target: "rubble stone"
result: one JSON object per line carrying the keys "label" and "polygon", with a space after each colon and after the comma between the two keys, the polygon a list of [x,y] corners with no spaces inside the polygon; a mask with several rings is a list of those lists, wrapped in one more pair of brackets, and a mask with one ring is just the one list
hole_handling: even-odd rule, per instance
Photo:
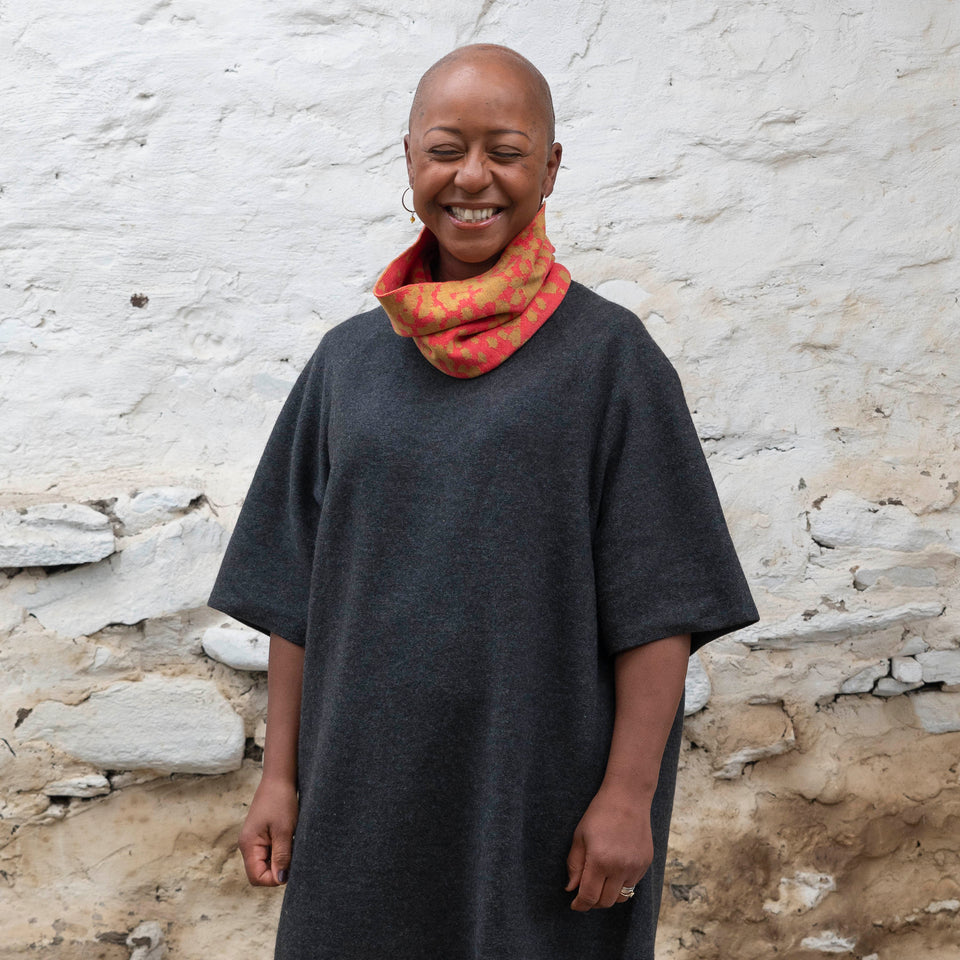
{"label": "rubble stone", "polygon": [[891,659],[891,674],[894,679],[906,684],[915,684],[924,682],[923,669],[920,663],[916,658],[899,656]]}
{"label": "rubble stone", "polygon": [[930,650],[919,654],[915,657],[921,668],[923,681],[927,683],[942,683],[950,685],[960,684],[960,648],[951,650]]}
{"label": "rubble stone", "polygon": [[225,541],[225,532],[214,520],[197,514],[191,514],[125,541],[122,550],[100,563],[55,574],[14,591],[13,598],[37,618],[44,627],[66,636],[88,635],[111,623],[133,624],[150,617],[155,617],[204,605],[217,570]]}
{"label": "rubble stone", "polygon": [[204,631],[202,642],[204,652],[209,656],[238,670],[255,671],[267,671],[270,641],[266,635],[246,628],[212,627]]}
{"label": "rubble stone", "polygon": [[691,716],[704,708],[709,700],[711,693],[711,683],[698,653],[694,653],[689,659],[685,683],[685,701],[684,712],[685,716]]}
{"label": "rubble stone", "polygon": [[905,552],[915,552],[934,544],[955,552],[955,547],[938,518],[920,518],[903,505],[871,503],[844,489],[831,494],[815,509],[809,512],[810,535],[815,541],[827,547],[851,546],[865,548],[877,548]]}
{"label": "rubble stone", "polygon": [[960,731],[960,693],[949,693],[933,691],[925,691],[909,696],[915,713],[922,726],[927,732],[936,734]]}
{"label": "rubble stone", "polygon": [[111,792],[111,786],[109,781],[105,776],[97,774],[89,774],[84,776],[59,781],[46,785],[42,791],[46,796],[57,797],[67,796],[69,797],[88,798],[107,794]]}
{"label": "rubble stone", "polygon": [[840,689],[841,694],[851,694],[868,693],[872,690],[877,680],[888,675],[889,669],[889,661],[885,660],[877,664],[862,669],[843,682]]}
{"label": "rubble stone", "polygon": [[24,510],[8,509],[0,510],[0,567],[38,567],[80,564],[98,561],[112,554],[115,548],[114,535],[108,517],[86,505],[74,503],[55,503],[28,507]]}
{"label": "rubble stone", "polygon": [[798,614],[781,621],[770,623],[762,621],[735,634],[736,640],[756,649],[792,649],[811,643],[830,643],[897,625],[917,622],[938,617],[943,613],[944,605],[941,601],[923,601],[881,610],[858,608],[850,610],[818,612],[812,616]]}
{"label": "rubble stone", "polygon": [[109,770],[149,768],[166,772],[218,773],[236,769],[241,765],[244,746],[244,724],[212,682],[200,679],[150,677],[138,682],[118,682],[73,707],[52,699],[36,705],[17,731],[20,741],[43,740],[74,758]]}
{"label": "rubble stone", "polygon": [[133,536],[159,523],[168,521],[189,508],[190,504],[201,496],[201,491],[193,488],[185,487],[158,487],[144,490],[131,496],[126,495],[118,497],[112,509],[114,514],[123,524],[123,532],[125,536]]}
{"label": "rubble stone", "polygon": [[794,915],[808,912],[821,903],[828,894],[836,890],[836,880],[830,875],[807,872],[799,872],[792,877],[782,877],[779,884],[779,898],[775,901],[767,901],[762,909],[773,915]]}

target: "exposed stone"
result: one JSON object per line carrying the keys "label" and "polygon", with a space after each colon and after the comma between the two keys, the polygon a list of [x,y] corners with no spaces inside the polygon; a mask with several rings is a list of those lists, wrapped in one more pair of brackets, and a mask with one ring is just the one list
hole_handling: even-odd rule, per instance
{"label": "exposed stone", "polygon": [[133,536],[157,524],[174,518],[189,508],[192,502],[198,499],[202,492],[194,488],[182,487],[159,487],[147,489],[131,496],[119,496],[113,507],[113,513],[123,524],[125,536]]}
{"label": "exposed stone", "polygon": [[825,931],[821,934],[804,938],[801,945],[804,949],[833,954],[840,954],[852,952],[856,945],[856,937],[844,937],[838,933],[831,931]]}
{"label": "exposed stone", "polygon": [[29,507],[21,511],[14,509],[0,510],[0,567],[52,566],[87,563],[98,561],[114,553],[115,545],[113,531],[108,518],[103,514],[85,505],[73,503],[56,503]]}
{"label": "exposed stone", "polygon": [[903,682],[890,676],[879,678],[872,692],[877,696],[884,697],[888,697],[897,696],[916,689],[922,685],[922,681],[910,682]]}
{"label": "exposed stone", "polygon": [[864,500],[849,491],[842,490],[828,496],[818,507],[809,512],[810,534],[817,543],[829,547],[853,546],[864,548],[878,548],[908,552],[919,551],[930,545],[936,544],[956,553],[955,545],[949,540],[941,522],[937,518],[917,517],[906,506],[889,504],[881,505]]}
{"label": "exposed stone", "polygon": [[843,682],[840,689],[841,694],[855,694],[871,692],[877,680],[888,675],[889,669],[889,661],[885,660],[877,664],[862,669]]}
{"label": "exposed stone", "polygon": [[73,707],[57,701],[44,701],[34,707],[17,732],[20,741],[44,740],[74,758],[108,769],[129,769],[146,768],[168,772],[219,773],[240,767],[244,747],[243,722],[210,681],[191,678],[170,679],[151,677],[138,682],[118,682]]}
{"label": "exposed stone", "polygon": [[836,882],[832,876],[809,872],[799,872],[792,878],[785,877],[780,879],[778,900],[766,902],[763,907],[765,911],[774,915],[801,914],[812,910],[831,892],[836,890]]}
{"label": "exposed stone", "polygon": [[927,683],[944,683],[950,685],[960,684],[960,648],[951,650],[931,650],[917,655],[916,659],[921,667],[923,681]]}
{"label": "exposed stone", "polygon": [[892,677],[896,680],[906,684],[917,684],[924,682],[923,669],[919,661],[913,657],[905,657],[901,656],[891,658],[891,671]]}
{"label": "exposed stone", "polygon": [[97,774],[90,774],[83,776],[59,781],[46,785],[42,792],[48,796],[55,797],[65,796],[70,797],[88,798],[107,794],[111,792],[111,784],[105,776]]}
{"label": "exposed stone", "polygon": [[796,745],[795,733],[789,716],[777,705],[756,705],[739,710],[719,734],[714,776],[719,779],[733,779],[741,775],[746,764],[781,755],[793,749]]}
{"label": "exposed stone", "polygon": [[22,586],[12,596],[49,629],[66,636],[89,635],[111,623],[133,624],[149,617],[155,617],[202,605],[208,596],[222,553],[225,537],[223,529],[213,520],[197,514],[191,514],[125,541],[119,552],[97,564],[56,574],[32,584],[33,588]]}
{"label": "exposed stone", "polygon": [[933,914],[944,912],[957,913],[960,909],[960,900],[954,899],[930,902],[925,909],[925,912]]}
{"label": "exposed stone", "polygon": [[927,732],[936,734],[960,731],[960,694],[931,691],[925,691],[910,696],[915,714],[923,727]]}
{"label": "exposed stone", "polygon": [[782,621],[771,623],[760,622],[735,634],[735,639],[756,649],[792,649],[814,642],[837,642],[849,637],[884,629],[889,627],[938,617],[943,613],[944,605],[937,600],[902,605],[884,610],[861,608],[845,611],[818,612],[812,616],[797,614]]}
{"label": "exposed stone", "polygon": [[126,945],[132,948],[129,960],[162,960],[166,955],[162,926],[157,921],[146,921],[139,924],[129,935],[126,941]]}
{"label": "exposed stone", "polygon": [[270,641],[266,635],[246,628],[212,627],[204,631],[202,643],[204,652],[209,656],[238,670],[257,671],[267,671]]}
{"label": "exposed stone", "polygon": [[685,703],[684,712],[685,716],[690,716],[705,708],[711,694],[711,684],[698,653],[694,653],[689,659],[685,684]]}

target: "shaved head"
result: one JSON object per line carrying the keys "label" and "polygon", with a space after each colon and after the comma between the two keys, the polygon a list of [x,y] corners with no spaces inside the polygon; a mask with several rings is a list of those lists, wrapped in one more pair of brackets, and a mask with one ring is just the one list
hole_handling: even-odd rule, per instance
{"label": "shaved head", "polygon": [[555,139],[555,117],[551,93],[548,83],[540,72],[529,60],[510,48],[492,44],[473,44],[456,49],[433,64],[421,77],[414,96],[409,119],[410,130],[423,111],[424,100],[434,84],[450,71],[462,66],[481,66],[492,61],[500,65],[512,68],[520,81],[526,85],[527,91],[536,105],[544,127],[548,149]]}

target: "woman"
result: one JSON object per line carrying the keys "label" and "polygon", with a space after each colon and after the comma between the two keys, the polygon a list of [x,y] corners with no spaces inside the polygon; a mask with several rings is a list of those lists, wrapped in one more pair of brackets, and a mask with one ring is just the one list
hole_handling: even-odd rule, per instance
{"label": "woman", "polygon": [[561,159],[547,83],[529,62],[506,48],[480,44],[455,51],[426,72],[417,90],[404,143],[414,208],[425,226],[417,243],[389,266],[374,290],[382,306],[331,329],[300,377],[266,447],[211,598],[211,605],[271,635],[264,773],[239,841],[251,884],[269,886],[287,882],[275,955],[282,960],[480,960],[603,960],[652,958],[681,726],[685,665],[692,648],[757,619],[675,373],[634,316],[571,281],[545,236],[543,200],[551,194]]}

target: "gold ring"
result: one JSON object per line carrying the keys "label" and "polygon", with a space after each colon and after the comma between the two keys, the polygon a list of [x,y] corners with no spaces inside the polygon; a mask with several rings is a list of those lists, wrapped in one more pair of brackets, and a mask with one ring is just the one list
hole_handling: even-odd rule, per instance
{"label": "gold ring", "polygon": [[628,899],[634,896],[635,890],[635,886],[631,886],[627,887],[625,886],[621,888],[620,895]]}

